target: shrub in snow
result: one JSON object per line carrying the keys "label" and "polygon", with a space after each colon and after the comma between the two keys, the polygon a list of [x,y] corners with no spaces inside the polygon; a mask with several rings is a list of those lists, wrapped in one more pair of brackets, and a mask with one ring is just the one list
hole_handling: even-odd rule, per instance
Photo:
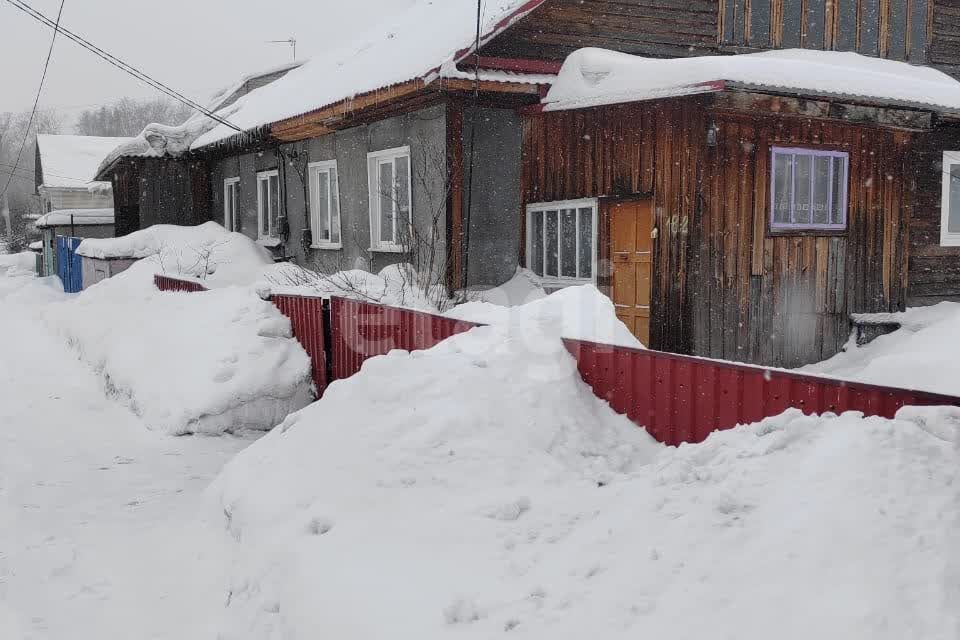
{"label": "shrub in snow", "polygon": [[102,376],[107,391],[125,403],[152,428],[172,434],[229,432],[244,429],[269,429],[312,400],[309,358],[293,337],[290,323],[276,308],[250,291],[232,286],[198,294],[161,293],[129,270],[92,287],[74,299],[57,306],[48,315],[49,322],[71,343],[81,357]]}

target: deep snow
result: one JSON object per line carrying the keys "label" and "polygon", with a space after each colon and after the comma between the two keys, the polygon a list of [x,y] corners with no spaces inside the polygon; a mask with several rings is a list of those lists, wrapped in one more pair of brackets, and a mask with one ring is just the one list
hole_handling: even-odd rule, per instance
{"label": "deep snow", "polygon": [[[116,276],[100,282],[45,313],[47,321],[101,377],[105,391],[140,416],[149,427],[172,434],[233,432],[245,429],[269,429],[313,400],[309,358],[293,336],[290,321],[250,286],[225,286],[254,276],[265,267],[253,243],[210,222],[188,234],[186,238],[207,240],[206,244],[175,243],[171,239],[186,233],[182,227],[167,227],[112,240],[93,246],[104,255],[119,244],[138,251],[159,250]],[[202,277],[204,283],[222,285],[207,292],[190,294],[161,292],[153,285],[153,273],[176,264],[175,272]],[[205,249],[213,257],[204,262]]]}
{"label": "deep snow", "polygon": [[60,338],[48,332],[41,316],[65,298],[54,279],[0,273],[0,637],[4,640],[98,640],[126,638],[178,640],[215,637],[224,600],[224,562],[220,531],[205,525],[199,508],[201,493],[226,460],[249,443],[249,438],[169,438],[152,432],[127,410],[103,397],[97,378],[72,354]]}
{"label": "deep snow", "polygon": [[957,337],[960,333],[960,303],[943,302],[934,306],[911,308],[902,313],[868,314],[863,317],[899,323],[902,327],[893,333],[879,337],[864,346],[858,346],[851,339],[844,351],[825,361],[804,367],[806,371],[876,384],[894,386],[960,396],[960,351],[957,347]]}
{"label": "deep snow", "polygon": [[526,320],[524,328],[497,324],[457,336],[424,353],[397,352],[369,360],[357,376],[331,385],[326,398],[295,415],[232,461],[214,484],[210,512],[232,536],[235,558],[223,638],[491,638],[506,632],[528,638],[720,638],[742,640],[833,638],[848,640],[956,639],[960,633],[960,453],[956,450],[960,410],[909,409],[896,421],[854,415],[809,417],[796,412],[715,435],[702,444],[671,449],[660,446],[593,396],[576,375],[573,361],[560,345],[558,324]]}

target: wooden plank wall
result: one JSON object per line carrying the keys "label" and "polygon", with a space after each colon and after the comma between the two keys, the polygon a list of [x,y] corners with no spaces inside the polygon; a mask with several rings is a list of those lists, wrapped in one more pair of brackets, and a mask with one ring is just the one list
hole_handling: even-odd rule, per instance
{"label": "wooden plank wall", "polygon": [[960,247],[940,247],[942,166],[942,154],[944,150],[960,151],[960,129],[951,127],[920,135],[915,145],[915,156],[912,161],[913,171],[905,175],[905,183],[916,192],[910,218],[909,281],[907,301],[910,306],[932,304],[946,299],[960,301]]}
{"label": "wooden plank wall", "polygon": [[[588,197],[653,197],[658,236],[654,244],[653,313],[651,320],[651,344],[657,348],[680,352],[689,352],[693,331],[686,302],[687,231],[697,203],[697,170],[701,148],[688,142],[691,137],[699,137],[704,127],[704,112],[698,99],[617,105],[604,108],[550,113],[526,117],[523,130],[522,191],[524,204]],[[601,254],[600,274],[608,273]],[[600,228],[607,228],[607,221],[601,213]]]}
{"label": "wooden plank wall", "polygon": [[[903,186],[911,133],[802,117],[762,117],[754,113],[717,111],[718,144],[705,150],[703,168],[702,204],[697,223],[691,226],[691,280],[688,285],[695,328],[694,353],[713,357],[789,367],[817,361],[835,354],[849,337],[851,312],[896,311],[905,305],[907,240],[906,229],[910,195]],[[768,233],[770,147],[777,145],[845,150],[850,154],[848,230],[840,235],[772,235]]]}
{"label": "wooden plank wall", "polygon": [[[898,310],[905,301],[907,236],[904,229],[911,195],[901,187],[911,134],[901,131],[795,116],[762,117],[753,112],[716,111],[705,97],[526,116],[524,124],[523,204],[587,197],[653,196],[658,234],[655,244],[651,346],[659,349],[778,366],[797,366],[833,355],[848,338],[850,313]],[[849,228],[845,234],[834,236],[769,236],[767,230],[770,145],[826,146],[850,152]],[[717,145],[706,145],[706,127],[712,121],[719,127]]]}
{"label": "wooden plank wall", "polygon": [[659,57],[678,57],[701,54],[716,50],[719,18],[717,0],[557,0],[550,0],[483,48],[483,55],[495,56],[561,60],[577,49],[584,47],[600,47],[629,53]]}
{"label": "wooden plank wall", "polygon": [[[922,63],[927,60],[926,53],[929,42],[930,0],[720,0],[721,24],[720,40],[725,45],[750,49],[789,48],[796,47],[811,49],[856,51],[865,55]],[[954,0],[935,0],[939,4],[950,3]]]}
{"label": "wooden plank wall", "polygon": [[210,202],[209,169],[204,162],[162,158],[136,159],[139,163],[140,183],[139,210],[141,228],[156,224],[168,224],[195,225],[210,220]]}
{"label": "wooden plank wall", "polygon": [[960,0],[933,0],[932,31],[928,63],[956,77],[960,77]]}

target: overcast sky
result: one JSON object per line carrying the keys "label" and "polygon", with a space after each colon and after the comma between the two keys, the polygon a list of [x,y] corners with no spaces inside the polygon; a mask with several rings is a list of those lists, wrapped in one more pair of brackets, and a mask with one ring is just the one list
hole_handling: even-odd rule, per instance
{"label": "overcast sky", "polygon": [[[274,66],[293,59],[288,45],[268,44],[264,41],[296,37],[298,58],[308,57],[367,28],[387,8],[391,11],[410,5],[413,0],[257,0],[65,0],[62,25],[155,78],[195,99],[208,97],[215,90],[247,72]],[[74,114],[79,110],[129,96],[141,98],[161,95],[61,36],[57,40],[40,103],[42,107],[53,107]],[[52,31],[4,0],[0,0],[0,112],[28,110],[32,105]],[[24,0],[27,4],[54,19],[60,0]]]}

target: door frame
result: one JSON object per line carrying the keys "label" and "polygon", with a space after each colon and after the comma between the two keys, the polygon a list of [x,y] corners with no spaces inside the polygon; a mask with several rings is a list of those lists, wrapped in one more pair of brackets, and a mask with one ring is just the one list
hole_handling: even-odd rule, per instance
{"label": "door frame", "polygon": [[613,302],[613,266],[611,253],[612,237],[612,219],[611,210],[614,205],[626,202],[647,201],[651,203],[653,215],[653,229],[658,233],[652,244],[651,268],[650,333],[648,348],[655,349],[658,341],[655,336],[654,321],[658,316],[656,303],[658,286],[657,274],[659,263],[659,220],[657,212],[655,194],[651,192],[599,197],[598,212],[599,225],[597,235],[597,254],[596,287]]}

